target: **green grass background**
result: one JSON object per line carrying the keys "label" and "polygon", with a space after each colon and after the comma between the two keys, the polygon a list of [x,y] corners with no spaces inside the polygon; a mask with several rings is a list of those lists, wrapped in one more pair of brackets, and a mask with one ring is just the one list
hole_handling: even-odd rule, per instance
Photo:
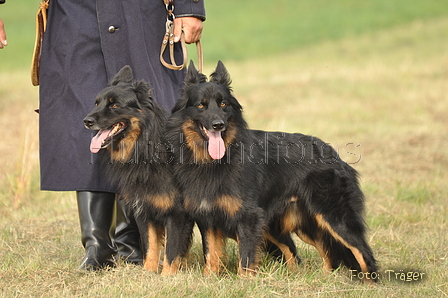
{"label": "green grass background", "polygon": [[[205,24],[203,40],[205,62],[212,63],[217,60],[241,60],[279,54],[285,54],[292,50],[325,41],[357,36],[364,33],[373,32],[402,24],[444,16],[448,14],[448,2],[441,0],[376,0],[372,1],[344,0],[333,1],[329,0],[303,0],[297,1],[275,0],[251,0],[247,1],[227,0],[225,1],[206,1],[207,19]],[[17,1],[9,0],[7,4],[0,6],[0,15],[6,24],[10,49],[1,55],[1,68],[5,70],[28,67],[33,46],[35,30],[34,25],[34,17],[40,0],[23,0]]]}
{"label": "green grass background", "polygon": [[[423,281],[415,282],[381,280],[380,285],[371,286],[352,281],[344,268],[329,276],[322,273],[320,259],[315,249],[297,239],[298,252],[304,261],[298,272],[291,272],[266,257],[256,278],[236,277],[236,250],[233,242],[229,240],[227,270],[221,277],[203,278],[200,237],[196,234],[187,268],[175,277],[166,278],[145,272],[142,268],[124,264],[111,271],[88,274],[75,270],[83,254],[74,193],[44,192],[39,191],[37,125],[38,89],[30,84],[29,69],[34,40],[34,17],[39,0],[10,0],[0,6],[0,16],[5,22],[9,45],[0,52],[0,125],[2,132],[0,149],[0,297],[173,297],[393,297],[448,297],[448,243],[447,239],[448,151],[447,129],[448,123],[448,2],[440,0],[426,1],[383,0],[367,1],[332,0],[270,1],[206,1],[207,13],[203,37],[206,73],[211,73],[218,59],[224,61],[232,76],[235,94],[243,106],[249,125],[256,129],[294,131],[316,135],[335,147],[343,159],[351,164],[362,174],[361,183],[367,199],[366,220],[369,226],[368,239],[383,270],[425,272]],[[195,58],[194,48],[190,48],[190,57]]]}

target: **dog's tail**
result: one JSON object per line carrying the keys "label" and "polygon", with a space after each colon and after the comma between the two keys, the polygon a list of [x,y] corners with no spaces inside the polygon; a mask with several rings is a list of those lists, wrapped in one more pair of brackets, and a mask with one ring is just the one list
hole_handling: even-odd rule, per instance
{"label": "dog's tail", "polygon": [[310,190],[311,195],[309,201],[309,215],[312,222],[317,233],[313,238],[309,237],[312,233],[306,233],[312,242],[318,249],[324,261],[324,266],[328,271],[333,270],[343,265],[352,270],[360,272],[360,276],[364,275],[364,280],[369,279],[373,272],[377,272],[377,264],[372,252],[365,238],[366,226],[363,217],[364,201],[364,197],[358,185],[355,172],[348,169],[344,171],[329,169],[314,175],[309,175],[308,185]]}
{"label": "dog's tail", "polygon": [[328,254],[332,269],[335,269],[342,265],[357,272],[372,273],[377,271],[377,263],[370,248],[365,241],[359,241],[356,247],[336,239],[328,232],[324,232],[322,239],[324,249]]}

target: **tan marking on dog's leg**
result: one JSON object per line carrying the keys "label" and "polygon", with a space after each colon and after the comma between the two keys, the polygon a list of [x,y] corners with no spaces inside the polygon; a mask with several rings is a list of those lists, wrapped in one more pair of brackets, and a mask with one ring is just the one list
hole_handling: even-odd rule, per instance
{"label": "tan marking on dog's leg", "polygon": [[264,235],[266,239],[272,242],[273,243],[280,249],[284,256],[286,264],[289,270],[293,271],[297,271],[298,267],[294,255],[291,251],[288,246],[277,241],[271,234],[267,233],[264,234]]}
{"label": "tan marking on dog's leg", "polygon": [[243,267],[241,263],[239,263],[238,270],[238,274],[240,277],[255,276],[257,273],[257,266],[253,264],[249,266],[248,266],[243,269]]}
{"label": "tan marking on dog's leg", "polygon": [[152,223],[149,223],[148,228],[148,248],[144,262],[144,269],[151,272],[157,272],[159,265],[159,257],[161,245],[162,244],[163,232],[161,229],[157,229]]}
{"label": "tan marking on dog's leg", "polygon": [[[238,264],[238,275],[241,277],[254,276],[256,275],[258,271],[257,272],[260,257],[259,256],[259,249],[258,247],[255,253],[255,262],[251,264],[247,264],[243,267],[242,261],[241,259],[240,250],[239,253],[239,260],[240,260]],[[237,236],[236,240],[238,244],[238,247],[240,247],[240,242],[238,237]]]}
{"label": "tan marking on dog's leg", "polygon": [[223,257],[225,244],[224,243],[224,238],[221,231],[209,229],[206,235],[208,251],[205,257],[206,261],[204,271],[204,275],[207,276],[211,275],[212,273],[219,274],[221,263],[221,258]]}
{"label": "tan marking on dog's leg", "polygon": [[300,239],[306,243],[315,247],[321,257],[322,261],[322,267],[324,272],[328,274],[332,272],[333,270],[331,263],[331,261],[328,255],[328,252],[325,250],[323,245],[321,241],[314,241],[311,239],[305,234],[299,230],[295,232],[299,237]]}
{"label": "tan marking on dog's leg", "polygon": [[296,202],[299,200],[297,196],[292,196],[285,211],[284,215],[281,220],[283,227],[283,233],[291,232],[295,232],[298,228],[299,227],[301,222],[300,219],[298,209]]}
{"label": "tan marking on dog's leg", "polygon": [[363,273],[368,273],[368,268],[363,256],[359,250],[355,247],[346,242],[346,240],[341,237],[336,231],[334,231],[330,224],[325,220],[321,214],[317,214],[316,217],[317,222],[320,227],[327,230],[334,238],[340,242],[350,250],[359,264]]}
{"label": "tan marking on dog's leg", "polygon": [[180,257],[175,258],[171,264],[170,265],[168,261],[166,256],[165,254],[164,259],[163,268],[161,274],[163,276],[170,276],[174,275],[178,272],[180,267],[181,267],[182,261]]}
{"label": "tan marking on dog's leg", "polygon": [[300,223],[296,212],[290,208],[288,208],[285,213],[285,214],[282,219],[283,229],[283,231],[284,233],[289,232],[293,232],[296,230]]}

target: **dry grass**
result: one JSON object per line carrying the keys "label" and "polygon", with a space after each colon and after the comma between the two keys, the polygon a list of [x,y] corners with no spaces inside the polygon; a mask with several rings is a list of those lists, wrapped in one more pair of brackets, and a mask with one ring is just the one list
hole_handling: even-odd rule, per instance
{"label": "dry grass", "polygon": [[[303,243],[297,242],[304,263],[298,273],[293,273],[266,258],[258,277],[240,279],[235,274],[235,252],[233,243],[229,248],[229,271],[219,277],[205,278],[201,276],[202,266],[199,239],[197,235],[187,269],[174,278],[145,273],[142,268],[123,264],[111,271],[89,274],[75,270],[82,255],[74,194],[39,192],[38,185],[36,148],[29,145],[35,137],[37,116],[32,112],[37,102],[36,90],[29,87],[28,73],[0,74],[0,96],[7,99],[0,110],[0,118],[3,135],[0,163],[3,177],[13,177],[2,184],[0,196],[0,294],[5,297],[24,296],[42,297],[67,296],[108,297],[165,297],[178,296],[201,297],[332,297],[336,296],[353,297],[448,297],[448,245],[446,236],[448,213],[446,205],[448,168],[447,134],[448,96],[448,19],[441,19],[400,27],[390,31],[366,35],[359,38],[325,43],[267,59],[235,63],[224,61],[232,76],[235,93],[244,106],[248,122],[254,129],[298,131],[319,136],[339,149],[342,158],[353,165],[362,175],[362,185],[367,197],[367,221],[370,227],[369,239],[383,270],[425,272],[423,282],[384,281],[378,285],[368,286],[352,281],[345,269],[327,277],[320,271],[320,261],[316,251]],[[31,181],[18,206],[14,206],[14,197],[18,190],[14,179]],[[22,173],[22,162],[32,167]],[[209,73],[215,65],[206,65]]]}

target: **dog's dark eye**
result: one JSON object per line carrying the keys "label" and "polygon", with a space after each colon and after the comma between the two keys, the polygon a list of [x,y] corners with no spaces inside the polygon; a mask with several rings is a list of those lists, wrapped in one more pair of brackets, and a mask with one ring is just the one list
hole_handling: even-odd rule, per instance
{"label": "dog's dark eye", "polygon": [[112,104],[111,103],[110,108],[114,108],[113,109],[120,107],[116,104]]}
{"label": "dog's dark eye", "polygon": [[201,103],[202,104],[198,104],[197,107],[200,109],[202,109],[206,107]]}
{"label": "dog's dark eye", "polygon": [[227,102],[222,101],[220,104],[220,107],[226,107],[228,105]]}

